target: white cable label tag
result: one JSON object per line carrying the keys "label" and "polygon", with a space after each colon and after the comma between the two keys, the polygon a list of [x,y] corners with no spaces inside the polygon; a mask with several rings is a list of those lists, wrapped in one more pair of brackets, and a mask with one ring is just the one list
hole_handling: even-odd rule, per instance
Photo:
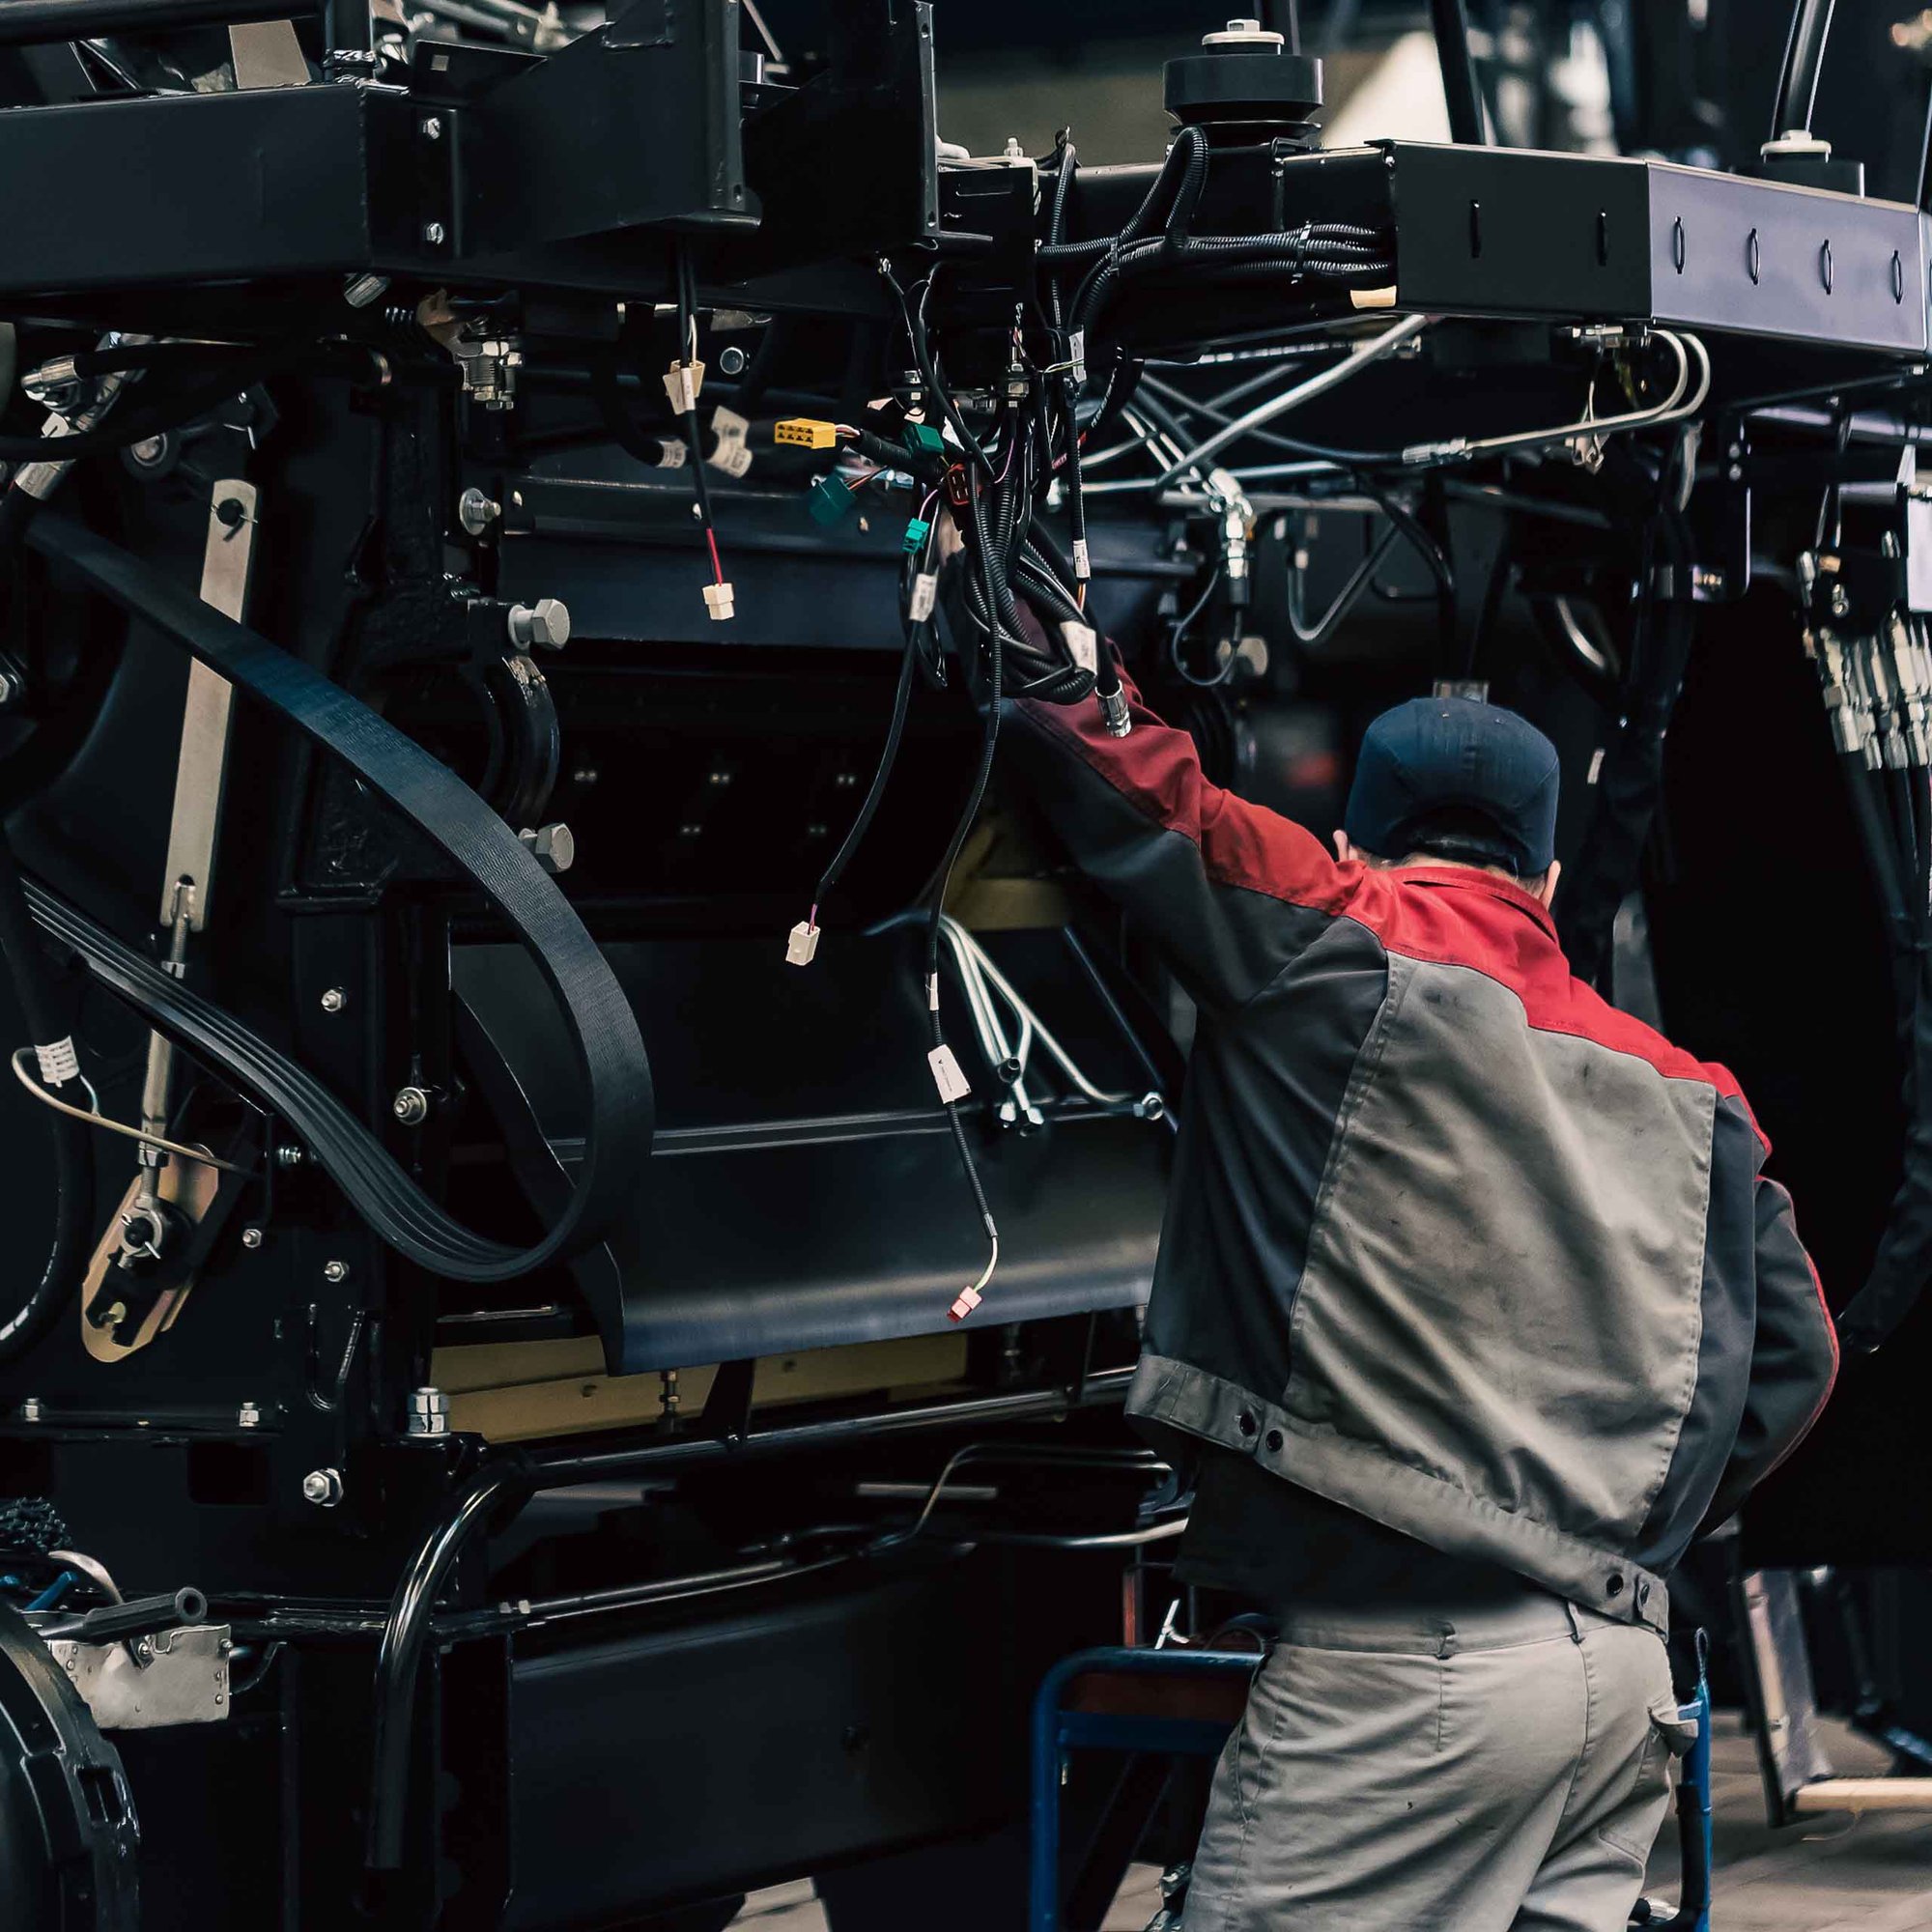
{"label": "white cable label tag", "polygon": [[719,407],[712,415],[712,429],[719,441],[709,459],[710,465],[734,477],[742,477],[753,466],[753,454],[747,440],[750,421],[727,408]]}
{"label": "white cable label tag", "polygon": [[938,975],[928,975],[925,982],[929,1010],[935,1012],[939,1011],[940,1002],[940,984]]}
{"label": "white cable label tag", "polygon": [[688,446],[681,438],[664,438],[661,442],[661,451],[658,467],[662,469],[681,469],[687,464],[689,457]]}
{"label": "white cable label tag", "polygon": [[1098,661],[1097,635],[1094,627],[1068,621],[1062,623],[1061,630],[1074,663],[1083,670],[1097,674]]}
{"label": "white cable label tag", "polygon": [[44,1085],[56,1087],[80,1077],[80,1067],[72,1037],[65,1037],[44,1046],[37,1044],[34,1049],[39,1065],[42,1080]]}
{"label": "white cable label tag", "polygon": [[1085,328],[1072,331],[1068,339],[1069,357],[1073,379],[1078,384],[1084,384],[1087,377]]}
{"label": "white cable label tag", "polygon": [[666,373],[664,384],[668,397],[674,412],[683,414],[695,411],[697,397],[702,385],[705,366],[701,360],[675,361]]}
{"label": "white cable label tag", "polygon": [[968,1096],[971,1092],[970,1085],[949,1046],[943,1045],[932,1050],[927,1056],[942,1105],[949,1105]]}
{"label": "white cable label tag", "polygon": [[1090,580],[1092,575],[1089,546],[1085,538],[1074,539],[1072,546],[1072,555],[1076,579],[1083,582]]}
{"label": "white cable label tag", "polygon": [[928,619],[935,610],[938,580],[936,573],[922,573],[916,576],[909,600],[909,617],[915,623]]}

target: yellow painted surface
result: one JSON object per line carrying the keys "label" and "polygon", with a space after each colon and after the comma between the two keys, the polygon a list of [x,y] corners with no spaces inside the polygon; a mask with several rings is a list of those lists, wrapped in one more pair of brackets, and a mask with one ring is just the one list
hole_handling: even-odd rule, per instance
{"label": "yellow painted surface", "polygon": [[[456,1346],[436,1350],[432,1381],[451,1397],[451,1428],[500,1442],[656,1422],[665,1411],[666,1380],[656,1373],[611,1378],[604,1373],[602,1347],[595,1338],[556,1338],[530,1342]],[[922,1389],[958,1381],[966,1367],[966,1337],[956,1332],[761,1358],[753,1378],[754,1408],[801,1401]],[[675,1372],[679,1414],[689,1417],[701,1411],[716,1372],[707,1365]]]}

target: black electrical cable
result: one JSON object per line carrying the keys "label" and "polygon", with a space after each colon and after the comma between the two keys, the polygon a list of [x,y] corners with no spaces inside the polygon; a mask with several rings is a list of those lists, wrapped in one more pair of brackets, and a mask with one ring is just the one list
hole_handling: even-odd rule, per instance
{"label": "black electrical cable", "polygon": [[1834,10],[1834,0],[1796,0],[1773,112],[1770,138],[1775,142],[1787,133],[1809,134],[1817,90]]}
{"label": "black electrical cable", "polygon": [[[687,392],[688,406],[680,412],[685,426],[696,510],[709,553],[715,584],[722,586],[725,580],[716,535],[716,527],[706,477],[706,466],[696,407],[696,392],[695,379]],[[681,241],[677,243],[675,267],[677,289],[679,339],[678,355],[680,362],[696,361],[696,281],[687,245]]]}
{"label": "black electrical cable", "polygon": [[1365,474],[1356,479],[1367,494],[1376,499],[1388,519],[1428,566],[1435,582],[1439,641],[1446,665],[1453,661],[1457,627],[1456,584],[1453,568],[1440,544],[1394,491],[1384,488]]}
{"label": "black electrical cable", "polygon": [[816,926],[818,915],[872,823],[896,761],[908,714],[913,678],[918,657],[918,626],[909,622],[887,735],[869,788],[845,838],[820,876],[810,911],[810,924]]}
{"label": "black electrical cable", "polygon": [[[86,1125],[71,1117],[42,1108],[50,1124],[55,1161],[54,1230],[40,1274],[18,1303],[0,1320],[0,1362],[18,1360],[47,1333],[71,1303],[86,1268],[92,1236],[92,1159]],[[50,1047],[68,1037],[47,979],[45,960],[4,824],[0,824],[0,948],[32,1043]]]}
{"label": "black electrical cable", "polygon": [[1470,43],[1469,28],[1463,0],[1431,0],[1431,12],[1453,143],[1482,146],[1486,141],[1486,125]]}

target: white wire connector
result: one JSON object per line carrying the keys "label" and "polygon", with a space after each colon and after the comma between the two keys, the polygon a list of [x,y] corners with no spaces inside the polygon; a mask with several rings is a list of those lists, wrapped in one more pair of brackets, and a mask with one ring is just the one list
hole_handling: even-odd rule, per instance
{"label": "white wire connector", "polygon": [[1079,668],[1097,675],[1099,662],[1097,634],[1092,626],[1068,620],[1062,623],[1060,627],[1070,656]]}
{"label": "white wire connector", "polygon": [[657,468],[663,469],[682,469],[689,460],[689,447],[681,438],[667,437],[660,440],[660,454]]}
{"label": "white wire connector", "polygon": [[707,460],[710,466],[735,478],[742,478],[753,466],[753,454],[748,440],[750,420],[722,405],[713,412],[711,427],[717,439],[716,445]]}
{"label": "white wire connector", "polygon": [[726,580],[703,585],[703,596],[710,617],[718,622],[734,618],[734,592],[732,584]]}
{"label": "white wire connector", "polygon": [[985,1223],[990,1251],[987,1264],[976,1284],[962,1291],[952,1304],[949,1312],[951,1321],[960,1321],[979,1307],[997,1268],[999,1257],[999,1238],[996,1227],[989,1216]]}
{"label": "white wire connector", "polygon": [[672,410],[680,415],[696,411],[697,397],[701,390],[706,365],[693,355],[688,359],[672,362],[664,378],[664,385]]}
{"label": "white wire connector", "polygon": [[970,1095],[971,1088],[950,1046],[942,1044],[930,1051],[927,1057],[942,1105],[951,1105]]}
{"label": "white wire connector", "polygon": [[1084,384],[1087,379],[1085,329],[1074,329],[1068,339],[1068,352],[1071,375],[1076,384]]}
{"label": "white wire connector", "polygon": [[59,1087],[69,1081],[80,1079],[80,1068],[76,1048],[71,1036],[44,1045],[37,1044],[34,1048],[43,1083],[50,1087]]}
{"label": "white wire connector", "polygon": [[1076,580],[1083,582],[1091,580],[1092,575],[1090,550],[1085,537],[1075,539],[1072,544],[1072,561]]}
{"label": "white wire connector", "polygon": [[788,938],[785,956],[788,964],[802,967],[811,963],[815,955],[819,933],[814,921],[808,920],[797,923],[791,928]]}
{"label": "white wire connector", "polygon": [[932,616],[935,608],[939,579],[936,573],[923,572],[915,577],[909,600],[908,612],[910,620],[915,623],[925,621]]}

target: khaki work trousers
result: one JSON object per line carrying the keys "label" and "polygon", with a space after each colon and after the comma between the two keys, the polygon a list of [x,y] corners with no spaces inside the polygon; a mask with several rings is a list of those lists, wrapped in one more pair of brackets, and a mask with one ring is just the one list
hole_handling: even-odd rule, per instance
{"label": "khaki work trousers", "polygon": [[1548,1596],[1526,1592],[1520,1600],[1457,1616],[1409,1607],[1307,1611],[1288,1617],[1218,1765],[1184,1917],[1184,1932],[1623,1932],[1669,1799],[1669,1758],[1687,1747],[1662,1639],[1645,1627],[1617,1624]]}

